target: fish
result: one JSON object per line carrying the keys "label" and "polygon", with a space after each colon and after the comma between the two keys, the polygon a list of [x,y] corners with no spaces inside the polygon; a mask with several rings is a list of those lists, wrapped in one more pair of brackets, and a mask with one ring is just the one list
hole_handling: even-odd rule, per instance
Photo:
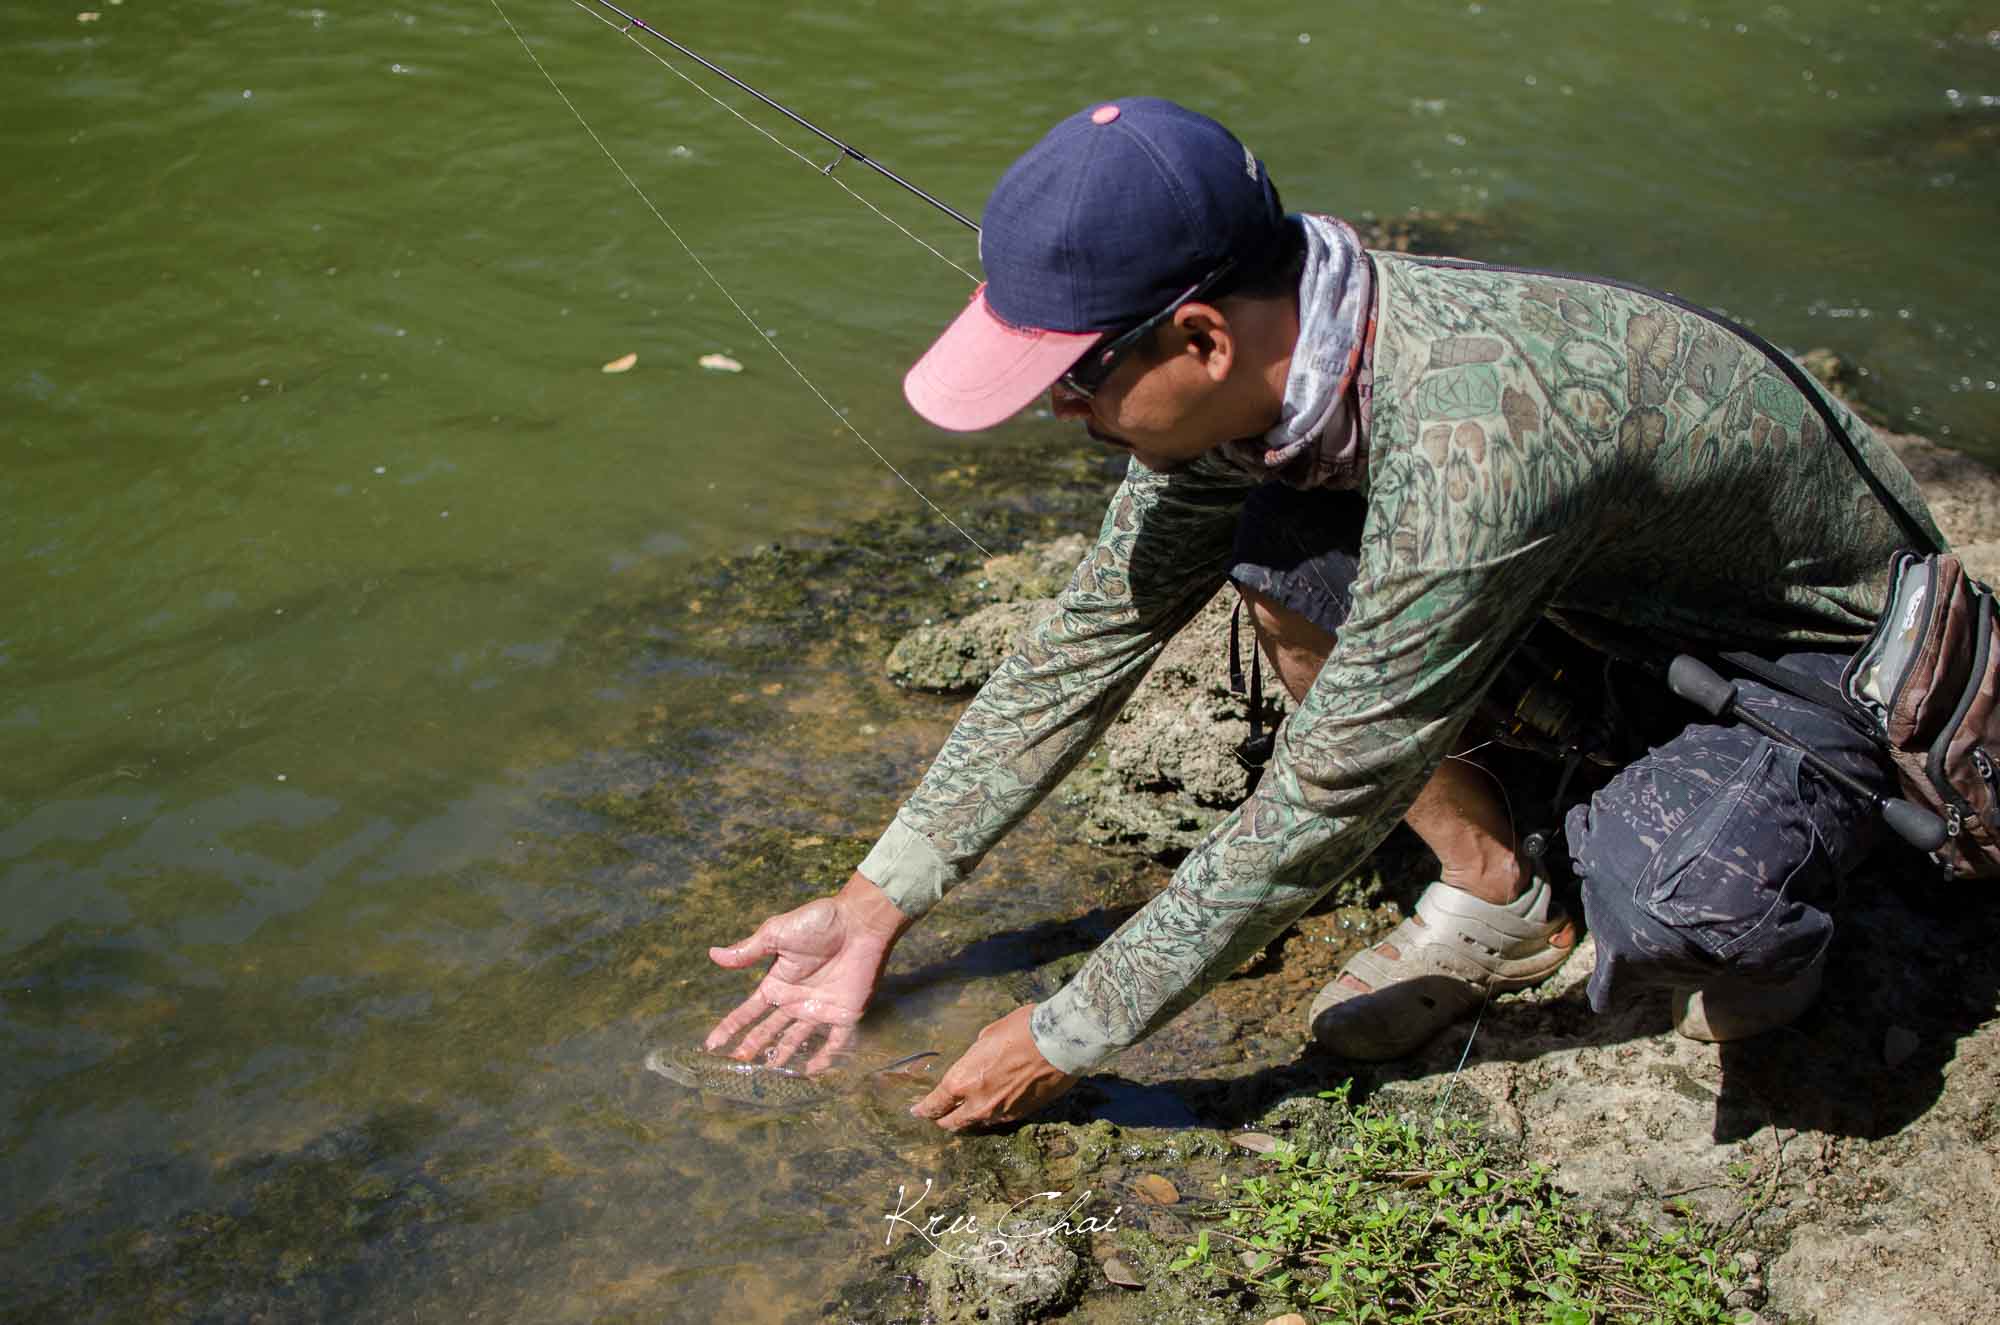
{"label": "fish", "polygon": [[[642,1064],[648,1070],[711,1097],[756,1106],[778,1109],[806,1108],[826,1101],[840,1093],[840,1078],[813,1077],[794,1070],[765,1063],[743,1062],[690,1047],[654,1050],[646,1055]],[[867,1075],[880,1076],[917,1061],[937,1056],[937,1051],[923,1051],[898,1059],[873,1070]]]}

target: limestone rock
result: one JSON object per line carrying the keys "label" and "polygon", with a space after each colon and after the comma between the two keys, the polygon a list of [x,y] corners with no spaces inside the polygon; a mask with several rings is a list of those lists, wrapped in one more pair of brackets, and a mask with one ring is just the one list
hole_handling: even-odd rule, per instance
{"label": "limestone rock", "polygon": [[965,1228],[938,1236],[935,1249],[921,1262],[918,1274],[927,1283],[930,1318],[940,1325],[1024,1325],[1061,1312],[1077,1298],[1087,1276],[1085,1261],[1062,1239],[1051,1234],[1047,1222],[1023,1215],[1017,1207],[995,1202],[971,1207],[965,1213],[972,1221]]}
{"label": "limestone rock", "polygon": [[[1248,699],[1229,690],[1228,650],[1236,593],[1226,587],[1168,644],[1144,683],[1102,740],[1099,756],[1072,777],[1064,795],[1084,811],[1083,837],[1098,844],[1124,846],[1170,860],[1186,853],[1247,793],[1249,770],[1235,751],[1248,735]],[[1282,690],[1268,674],[1264,679],[1265,731],[1273,730],[1284,714]],[[1246,620],[1239,645],[1246,676],[1254,643]]]}
{"label": "limestone rock", "polygon": [[977,576],[976,590],[993,601],[1004,602],[1052,598],[1062,590],[1092,545],[1082,534],[1072,534],[1045,543],[1028,545],[1017,552],[994,557],[985,562]]}
{"label": "limestone rock", "polygon": [[976,690],[1017,647],[1021,638],[1054,608],[1048,600],[996,602],[963,619],[920,627],[904,636],[892,649],[886,667],[893,682],[910,689],[946,693]]}

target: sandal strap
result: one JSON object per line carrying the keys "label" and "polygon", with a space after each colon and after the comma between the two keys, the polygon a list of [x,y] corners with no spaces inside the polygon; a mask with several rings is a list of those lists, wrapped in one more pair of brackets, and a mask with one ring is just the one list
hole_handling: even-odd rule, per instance
{"label": "sandal strap", "polygon": [[[1374,991],[1425,975],[1446,975],[1482,992],[1504,992],[1538,982],[1557,967],[1568,950],[1554,950],[1549,940],[1567,921],[1553,900],[1547,881],[1538,881],[1523,897],[1504,907],[1488,903],[1441,882],[1432,883],[1417,903],[1417,919],[1406,919],[1378,943],[1355,954],[1343,969]],[[1392,959],[1379,950],[1386,945],[1399,954]]]}
{"label": "sandal strap", "polygon": [[1531,887],[1513,902],[1503,905],[1492,904],[1441,881],[1432,883],[1418,899],[1416,913],[1426,926],[1439,935],[1459,936],[1491,952],[1505,953],[1525,943],[1541,945],[1563,919],[1548,879],[1537,875]]}

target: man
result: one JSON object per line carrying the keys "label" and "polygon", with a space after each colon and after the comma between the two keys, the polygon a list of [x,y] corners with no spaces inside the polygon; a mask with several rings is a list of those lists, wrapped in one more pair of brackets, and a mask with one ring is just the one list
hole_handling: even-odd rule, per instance
{"label": "man", "polygon": [[[1397,1057],[1493,995],[1546,980],[1576,941],[1544,870],[1524,868],[1504,794],[1452,754],[1473,711],[1538,621],[1630,658],[1745,649],[1827,679],[1872,625],[1897,532],[1807,400],[1762,352],[1698,309],[1613,284],[1363,251],[1349,226],[1329,216],[1286,217],[1260,161],[1220,125],[1166,101],[1133,98],[1089,108],[1058,125],[1003,176],[985,212],[981,252],[990,282],[908,375],[905,392],[919,413],[947,429],[989,428],[1048,392],[1054,411],[1135,460],[1056,615],[980,690],[920,786],[840,894],[769,920],[747,941],[710,954],[727,967],[776,958],[756,992],[712,1031],[708,1046],[788,1060],[825,1030],[814,1068],[848,1043],[896,940],[1075,764],[1116,714],[1166,640],[1232,578],[1296,704],[1258,788],[1055,996],[989,1026],[914,1111],[952,1130],[1026,1116],[1169,1019],[1277,935],[1406,817],[1443,866],[1408,921],[1348,965],[1310,1010],[1316,1038],[1351,1058]],[[1568,815],[1564,832],[1598,954],[1588,993],[1597,1009],[1649,987],[1674,991],[1681,1030],[1711,1040],[1751,1034],[1794,1017],[1816,994],[1836,888],[1872,837],[1868,806],[1765,737],[1706,721],[1685,725]],[[1743,701],[1872,787],[1889,783],[1867,743],[1833,714],[1746,682]],[[1840,413],[1874,472],[1914,511],[1928,516],[1910,476],[1856,418]]]}

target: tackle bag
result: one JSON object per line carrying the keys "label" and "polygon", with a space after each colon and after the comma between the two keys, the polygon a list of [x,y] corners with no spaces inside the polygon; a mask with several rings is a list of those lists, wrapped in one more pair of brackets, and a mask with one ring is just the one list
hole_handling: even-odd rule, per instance
{"label": "tackle bag", "polygon": [[1963,878],[2000,875],[2000,710],[2000,648],[1996,647],[1995,598],[1990,588],[1967,574],[1955,554],[1900,551],[1891,560],[1888,599],[1874,632],[1841,672],[1841,694],[1884,747],[1909,798],[1943,816],[1947,837],[1934,856],[1951,876]]}
{"label": "tackle bag", "polygon": [[1958,557],[1945,550],[1865,464],[1853,440],[1801,367],[1752,332],[1749,337],[1807,398],[1871,491],[1900,527],[1911,548],[1892,555],[1886,603],[1873,633],[1842,671],[1838,697],[1889,756],[1907,798],[1942,817],[1947,837],[1932,854],[1950,878],[2000,877],[2000,710],[2000,652],[1993,590],[1966,573]]}

